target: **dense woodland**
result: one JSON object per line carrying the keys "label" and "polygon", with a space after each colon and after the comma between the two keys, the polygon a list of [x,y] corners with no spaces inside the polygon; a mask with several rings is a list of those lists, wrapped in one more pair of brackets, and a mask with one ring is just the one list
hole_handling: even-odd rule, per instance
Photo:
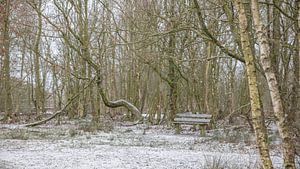
{"label": "dense woodland", "polygon": [[30,125],[38,125],[44,118],[43,114],[53,112],[49,119],[65,117],[69,119],[81,119],[91,115],[93,124],[101,123],[102,116],[114,117],[125,114],[124,120],[139,122],[143,114],[147,114],[149,122],[154,125],[164,123],[171,126],[176,113],[189,111],[213,114],[213,123],[210,128],[217,127],[220,122],[224,125],[235,125],[246,124],[256,134],[256,140],[264,168],[272,168],[269,151],[266,126],[269,121],[276,122],[281,137],[285,168],[295,168],[295,156],[300,134],[300,46],[300,0],[177,0],[80,0],[0,0],[0,6],[0,94],[0,112],[4,113],[2,123],[22,123],[19,118],[25,114],[33,114],[34,118],[26,122]]}

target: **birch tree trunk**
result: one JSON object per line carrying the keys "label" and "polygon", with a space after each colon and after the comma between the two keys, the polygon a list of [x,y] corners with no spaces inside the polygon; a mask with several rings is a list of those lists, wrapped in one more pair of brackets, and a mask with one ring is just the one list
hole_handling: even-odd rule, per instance
{"label": "birch tree trunk", "polygon": [[266,32],[264,28],[260,19],[258,1],[256,0],[251,0],[251,6],[254,23],[255,28],[258,39],[260,50],[260,59],[264,72],[266,76],[268,85],[270,92],[273,108],[276,118],[276,122],[278,126],[279,133],[283,140],[283,150],[284,162],[285,168],[295,169],[295,148],[291,131],[288,121],[287,115],[284,111],[283,104],[280,94],[278,82],[275,73],[274,69],[272,68],[272,64],[270,54],[270,48],[267,39]]}
{"label": "birch tree trunk", "polygon": [[271,169],[273,168],[269,153],[269,150],[267,140],[267,134],[266,127],[264,121],[264,113],[263,115],[259,97],[260,98],[258,90],[257,82],[256,71],[253,52],[252,53],[249,34],[247,30],[248,24],[246,15],[244,7],[241,0],[236,0],[235,5],[238,11],[239,19],[240,35],[241,39],[242,49],[245,59],[247,74],[249,86],[250,97],[253,125],[260,154],[264,169]]}

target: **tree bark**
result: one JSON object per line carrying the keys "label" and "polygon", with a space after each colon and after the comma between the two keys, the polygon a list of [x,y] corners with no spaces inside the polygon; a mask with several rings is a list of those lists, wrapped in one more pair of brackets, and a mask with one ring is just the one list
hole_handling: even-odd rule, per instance
{"label": "tree bark", "polygon": [[[271,58],[272,65],[274,69],[275,72],[278,73],[278,60],[280,57],[280,15],[279,10],[275,7],[273,7],[273,19],[272,17],[273,23],[273,39],[271,45],[272,43],[272,51],[270,51],[272,55]],[[273,0],[274,5],[279,6],[280,3],[279,0]]]}
{"label": "tree bark", "polygon": [[135,117],[136,122],[140,122],[138,121],[142,120],[142,115],[138,108],[134,106],[134,105],[127,101],[122,99],[114,101],[109,101],[104,91],[104,90],[101,85],[101,77],[98,77],[97,81],[97,85],[102,99],[105,105],[106,106],[112,108],[124,107],[133,113]]}
{"label": "tree bark", "polygon": [[264,114],[263,114],[259,99],[260,98],[258,90],[256,72],[255,64],[254,60],[254,56],[251,49],[250,38],[249,33],[247,30],[248,24],[244,6],[241,0],[236,0],[235,3],[238,13],[241,40],[242,46],[242,50],[245,58],[247,74],[248,79],[250,96],[251,108],[253,124],[254,129],[259,150],[264,169],[271,169],[273,168],[269,153],[269,150],[267,140],[267,134],[266,127],[264,121]]}
{"label": "tree bark", "polygon": [[[4,22],[3,23],[3,29],[2,27],[3,32],[1,33],[2,35],[2,44],[0,50],[4,57],[3,64],[4,83],[5,93],[4,91],[5,105],[5,115],[4,119],[5,121],[11,119],[13,122],[14,120],[13,112],[12,99],[12,93],[10,71],[10,43],[9,28],[10,22],[9,24],[10,8],[10,0],[7,0],[3,3],[5,4],[4,8],[3,17]],[[2,12],[1,10],[0,15]]]}
{"label": "tree bark", "polygon": [[[168,116],[168,125],[170,126],[174,119],[177,112],[177,108],[178,86],[178,80],[176,68],[176,64],[174,58],[175,58],[176,42],[176,37],[175,33],[171,33],[168,38],[168,54],[167,52],[168,58],[168,69],[169,89],[169,111],[170,109]],[[170,29],[172,30],[176,28],[175,25],[175,2],[170,4],[170,11],[166,11],[169,12],[169,16],[170,20],[168,24],[169,24]],[[166,10],[168,9],[167,6],[167,2],[165,5]]]}
{"label": "tree bark", "polygon": [[197,0],[194,0],[194,4],[197,10],[197,14],[198,16],[201,28],[201,29],[204,33],[205,34],[209,37],[212,42],[218,46],[221,51],[229,56],[234,58],[240,61],[241,62],[245,63],[245,59],[241,56],[231,51],[223,45],[222,44],[222,43],[215,38],[208,29],[206,25],[203,17],[202,14],[200,7]]}
{"label": "tree bark", "polygon": [[42,111],[44,111],[44,103],[43,92],[41,83],[40,68],[40,49],[39,49],[41,37],[42,29],[42,24],[41,5],[41,0],[39,0],[36,9],[37,7],[38,13],[37,11],[38,17],[38,23],[37,32],[34,44],[34,52],[35,56],[34,61],[35,81],[35,98],[34,102],[37,115],[40,116]]}
{"label": "tree bark", "polygon": [[[297,27],[295,28],[297,28],[296,32],[297,30],[297,35],[298,39],[297,48],[298,49],[297,51],[296,58],[298,59],[295,59],[295,71],[297,91],[297,99],[295,100],[299,100],[295,102],[299,103],[297,105],[298,111],[300,108],[300,48],[299,50],[300,44],[300,1],[298,0],[296,5],[299,6],[295,9],[298,11],[298,14],[296,18],[297,24],[296,22]],[[300,110],[298,113],[300,114]]]}
{"label": "tree bark", "polygon": [[[205,103],[204,110],[202,110],[206,113],[210,113],[211,109],[210,111],[211,103],[210,105],[211,92],[210,88],[212,84],[212,79],[210,77],[212,73],[211,68],[212,61],[210,60],[209,59],[206,63],[205,68],[205,92],[204,105]],[[209,58],[213,57],[212,55],[213,49],[211,48],[214,48],[212,42],[207,42],[206,45],[207,54],[207,58]]]}
{"label": "tree bark", "polygon": [[295,148],[293,140],[293,136],[289,125],[287,115],[284,111],[283,104],[280,93],[279,89],[279,85],[276,77],[274,69],[272,67],[272,63],[270,55],[270,48],[267,39],[266,33],[263,27],[259,14],[259,8],[257,0],[251,0],[252,5],[251,6],[254,23],[255,28],[258,39],[260,50],[260,59],[264,72],[266,76],[269,89],[273,106],[273,108],[276,118],[276,122],[278,126],[279,133],[283,140],[283,150],[284,162],[285,168],[295,169]]}

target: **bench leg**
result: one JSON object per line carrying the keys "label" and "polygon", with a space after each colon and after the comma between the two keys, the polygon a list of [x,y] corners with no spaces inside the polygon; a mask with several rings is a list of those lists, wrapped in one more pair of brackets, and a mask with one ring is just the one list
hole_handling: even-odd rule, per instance
{"label": "bench leg", "polygon": [[176,134],[180,134],[181,129],[180,124],[175,124],[175,130]]}
{"label": "bench leg", "polygon": [[199,125],[200,131],[200,133],[201,137],[205,137],[206,135],[206,125]]}

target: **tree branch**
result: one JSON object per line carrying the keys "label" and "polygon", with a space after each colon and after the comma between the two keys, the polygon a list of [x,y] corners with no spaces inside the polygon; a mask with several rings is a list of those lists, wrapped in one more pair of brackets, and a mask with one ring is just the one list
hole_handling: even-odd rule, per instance
{"label": "tree branch", "polygon": [[93,78],[84,88],[72,97],[71,98],[65,105],[64,107],[51,116],[43,120],[23,125],[26,127],[32,127],[43,124],[51,120],[57,116],[63,113],[68,106],[77,98],[80,94],[94,82],[95,78]]}
{"label": "tree branch", "polygon": [[221,44],[209,31],[206,25],[205,24],[201,11],[200,7],[197,0],[194,0],[195,8],[197,9],[197,13],[199,20],[202,31],[209,37],[212,42],[218,46],[221,50],[221,51],[230,56],[233,58],[234,58],[244,63],[245,62],[244,58],[239,55],[232,52]]}
{"label": "tree branch", "polygon": [[142,115],[139,109],[136,107],[131,103],[127,101],[122,99],[114,101],[109,101],[104,91],[104,90],[101,85],[101,79],[102,78],[98,77],[97,83],[101,97],[105,105],[106,106],[112,108],[124,107],[130,111],[134,114],[136,119],[137,119],[136,123],[138,123],[141,119],[142,121]]}

